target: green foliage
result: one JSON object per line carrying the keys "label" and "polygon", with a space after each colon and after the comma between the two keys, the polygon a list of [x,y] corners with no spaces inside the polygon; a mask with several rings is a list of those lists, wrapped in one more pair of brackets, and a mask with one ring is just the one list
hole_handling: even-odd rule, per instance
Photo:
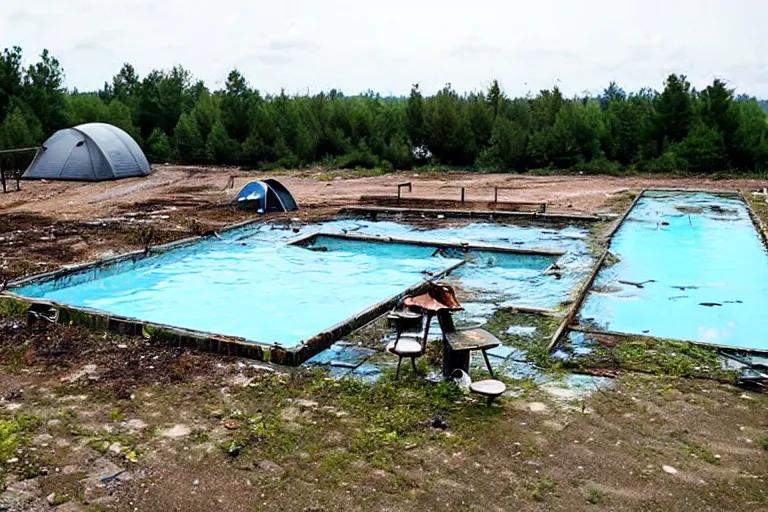
{"label": "green foliage", "polygon": [[477,154],[477,148],[467,114],[466,102],[462,102],[458,94],[449,85],[442,90],[425,105],[425,126],[426,130],[425,141],[429,150],[439,161],[450,165],[465,166],[473,164]]}
{"label": "green foliage", "polygon": [[734,383],[738,375],[735,371],[723,370],[717,351],[707,347],[687,342],[645,337],[630,337],[613,347],[596,345],[591,353],[580,360],[580,364],[587,366],[615,366],[622,369],[679,377],[712,378]]}
{"label": "green foliage", "polygon": [[207,141],[215,122],[220,119],[220,113],[218,105],[207,89],[203,88],[198,98],[192,113],[198,126],[198,128],[202,138]]}
{"label": "green foliage", "polygon": [[29,307],[28,303],[9,297],[0,297],[0,319],[8,318],[25,313]]}
{"label": "green foliage", "polygon": [[239,144],[229,136],[223,124],[220,120],[216,120],[211,129],[206,144],[206,154],[208,161],[218,164],[226,163],[237,160],[237,155],[239,151]]}
{"label": "green foliage", "polygon": [[662,142],[666,140],[672,143],[682,141],[688,134],[694,119],[693,100],[690,90],[690,84],[685,76],[672,74],[667,78],[664,89],[657,102],[656,109],[658,113],[657,122],[657,133]]}
{"label": "green foliage", "polygon": [[689,455],[714,465],[718,465],[720,462],[720,458],[705,444],[701,442],[689,439],[684,439],[683,443]]}
{"label": "green foliage", "polygon": [[556,487],[556,483],[552,477],[548,475],[544,475],[539,477],[534,481],[529,484],[528,489],[532,500],[539,501],[545,501],[548,496],[553,493]]}
{"label": "green foliage", "polygon": [[168,161],[171,155],[172,150],[170,141],[167,135],[159,128],[155,128],[150,135],[146,143],[146,155],[150,162],[154,162],[163,163]]}
{"label": "green foliage", "polygon": [[604,503],[606,496],[604,492],[598,489],[594,488],[590,488],[587,495],[587,502],[591,504],[598,505]]}
{"label": "green foliage", "polygon": [[21,66],[22,58],[22,50],[18,46],[11,49],[5,48],[2,54],[0,54],[0,123],[4,119],[10,110],[13,99],[19,97],[22,92],[22,80],[23,74]]}
{"label": "green foliage", "polygon": [[201,161],[203,154],[203,140],[196,122],[192,115],[186,113],[181,115],[174,130],[174,137],[178,156],[181,161],[192,162],[197,162]]}
{"label": "green foliage", "polygon": [[228,134],[232,136],[236,141],[243,142],[249,133],[250,124],[248,118],[250,90],[244,76],[236,69],[229,73],[222,96],[221,102],[222,120]]}
{"label": "green foliage", "polygon": [[339,168],[363,168],[370,169],[379,166],[380,162],[379,158],[375,155],[372,152],[364,142],[359,147],[344,155],[338,159],[337,164]]}
{"label": "green foliage", "polygon": [[143,145],[151,161],[232,164],[264,169],[304,167],[320,163],[331,167],[402,170],[418,167],[440,169],[456,167],[511,171],[568,169],[576,172],[614,174],[626,171],[718,173],[727,170],[762,172],[768,163],[768,121],[759,102],[744,95],[736,96],[725,81],[718,79],[698,93],[684,75],[670,74],[660,94],[648,88],[628,93],[612,81],[601,95],[566,98],[557,86],[523,98],[506,98],[500,83],[495,79],[483,93],[459,94],[448,84],[435,95],[425,97],[416,83],[407,97],[383,97],[371,91],[350,97],[337,90],[310,95],[261,95],[236,68],[228,74],[223,89],[213,92],[181,66],[150,72],[142,78],[128,62],[98,92],[65,91],[63,71],[58,61],[45,50],[35,63],[23,68],[22,49],[15,47],[0,52],[0,143],[5,147],[36,145],[60,128],[86,122],[107,122],[122,128]]}
{"label": "green foliage", "polygon": [[489,146],[481,155],[482,166],[490,169],[524,171],[529,134],[527,130],[518,123],[503,116],[498,116],[495,120]]}
{"label": "green foliage", "polygon": [[425,144],[424,100],[419,89],[419,84],[414,84],[411,90],[410,96],[407,102],[406,111],[406,132],[411,142],[414,147],[419,147]]}
{"label": "green foliage", "polygon": [[675,148],[676,147],[671,147],[660,156],[652,161],[648,165],[648,170],[651,172],[664,173],[669,173],[686,172],[688,169],[688,162],[679,156]]}
{"label": "green foliage", "polygon": [[713,172],[725,170],[727,163],[727,154],[722,133],[711,127],[707,126],[703,123],[698,123],[688,134],[684,140],[676,148],[677,155],[688,164],[688,169],[695,172]]}
{"label": "green foliage", "polygon": [[0,460],[4,461],[15,456],[18,449],[29,441],[30,435],[40,424],[38,417],[25,415],[5,420],[0,420]]}
{"label": "green foliage", "polygon": [[42,132],[37,119],[28,111],[21,107],[15,107],[9,114],[0,127],[0,149],[9,149],[35,146],[41,142]]}

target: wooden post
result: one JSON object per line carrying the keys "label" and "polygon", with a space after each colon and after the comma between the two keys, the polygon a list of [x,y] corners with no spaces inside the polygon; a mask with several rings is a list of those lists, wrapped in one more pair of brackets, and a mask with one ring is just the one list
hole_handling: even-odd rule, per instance
{"label": "wooden post", "polygon": [[24,167],[21,159],[19,154],[16,154],[14,169],[16,184],[16,191],[20,191],[20,179],[23,172]]}
{"label": "wooden post", "polygon": [[498,187],[494,187],[494,203],[498,203]]}
{"label": "wooden post", "polygon": [[397,185],[397,193],[398,203],[400,202],[401,198],[401,192],[402,188],[407,188],[409,192],[412,192],[412,187],[411,182],[406,182],[408,183],[402,183]]}
{"label": "wooden post", "polygon": [[465,201],[465,188],[463,187],[461,187],[461,203],[464,203]]}
{"label": "wooden post", "polygon": [[3,193],[6,193],[7,191],[6,187],[5,172],[2,158],[0,158],[0,181],[2,185],[3,191]]}

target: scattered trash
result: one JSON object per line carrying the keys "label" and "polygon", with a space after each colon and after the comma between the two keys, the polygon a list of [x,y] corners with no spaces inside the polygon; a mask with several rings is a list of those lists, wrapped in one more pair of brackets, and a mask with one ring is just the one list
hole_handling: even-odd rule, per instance
{"label": "scattered trash", "polygon": [[118,472],[101,478],[100,477],[100,482],[106,484],[111,482],[118,478],[121,475],[126,472],[126,470],[122,470]]}
{"label": "scattered trash", "polygon": [[230,419],[224,419],[221,423],[226,429],[231,430],[237,430],[240,426],[239,422],[237,420],[229,418]]}
{"label": "scattered trash", "polygon": [[232,457],[238,457],[240,454],[243,448],[243,446],[239,444],[235,441],[232,441],[229,445],[227,449],[227,454]]}
{"label": "scattered trash", "polygon": [[465,391],[469,391],[470,386],[472,381],[470,377],[467,373],[460,369],[455,369],[452,375],[453,380],[461,390]]}
{"label": "scattered trash", "polygon": [[449,427],[447,423],[442,417],[438,415],[431,418],[429,423],[431,427],[436,429],[445,430]]}
{"label": "scattered trash", "polygon": [[674,474],[678,473],[677,469],[673,467],[668,465],[663,465],[665,466],[662,466],[663,471],[669,474]]}
{"label": "scattered trash", "polygon": [[650,279],[652,280],[648,280],[641,282],[635,282],[619,280],[618,282],[622,284],[634,286],[641,289],[647,284],[656,282],[656,280]]}

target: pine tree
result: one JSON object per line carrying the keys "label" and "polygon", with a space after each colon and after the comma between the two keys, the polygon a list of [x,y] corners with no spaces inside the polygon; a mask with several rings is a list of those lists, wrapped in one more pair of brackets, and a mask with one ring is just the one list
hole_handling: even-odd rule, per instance
{"label": "pine tree", "polygon": [[161,163],[167,162],[171,156],[171,145],[168,136],[159,128],[155,128],[150,135],[146,143],[146,155],[150,162]]}
{"label": "pine tree", "polygon": [[220,164],[233,163],[237,161],[239,157],[239,145],[234,139],[230,138],[221,120],[216,120],[212,127],[206,143],[206,153],[207,159],[213,163]]}
{"label": "pine tree", "polygon": [[204,147],[203,140],[198,128],[197,124],[191,114],[185,113],[180,116],[174,131],[175,146],[180,162],[185,163],[196,163],[201,161],[204,155]]}

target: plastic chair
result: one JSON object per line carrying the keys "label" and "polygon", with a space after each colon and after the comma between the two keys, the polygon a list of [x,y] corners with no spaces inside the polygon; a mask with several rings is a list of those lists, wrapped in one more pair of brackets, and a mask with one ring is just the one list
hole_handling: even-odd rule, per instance
{"label": "plastic chair", "polygon": [[[403,358],[410,358],[414,373],[419,374],[418,370],[416,366],[415,359],[424,355],[426,351],[426,347],[431,319],[431,315],[405,310],[391,312],[387,318],[395,324],[396,336],[394,340],[387,345],[386,351],[398,357],[398,361],[395,378],[399,379],[401,366]],[[412,335],[402,335],[406,326],[421,319],[424,332],[423,337]],[[426,324],[423,324],[426,316]]]}

